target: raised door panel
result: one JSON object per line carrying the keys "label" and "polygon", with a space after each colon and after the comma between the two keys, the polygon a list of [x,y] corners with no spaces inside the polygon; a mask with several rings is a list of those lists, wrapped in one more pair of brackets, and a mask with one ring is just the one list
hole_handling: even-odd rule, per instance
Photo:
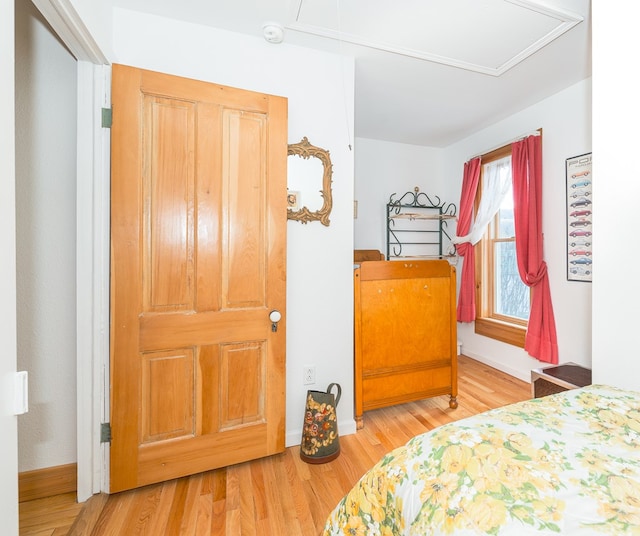
{"label": "raised door panel", "polygon": [[363,367],[364,371],[385,369],[390,366],[389,356],[393,355],[393,365],[400,367],[428,362],[435,366],[440,362],[448,363],[450,359],[450,342],[448,337],[442,337],[442,333],[450,333],[450,283],[448,278],[417,278],[413,279],[394,279],[369,281],[361,283],[362,305],[362,344],[368,349],[363,356]]}

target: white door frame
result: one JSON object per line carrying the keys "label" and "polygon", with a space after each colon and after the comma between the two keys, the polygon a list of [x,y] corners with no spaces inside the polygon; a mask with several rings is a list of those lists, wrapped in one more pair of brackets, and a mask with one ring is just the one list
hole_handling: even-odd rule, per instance
{"label": "white door frame", "polygon": [[0,338],[3,342],[0,357],[0,435],[2,439],[0,446],[0,516],[3,533],[11,536],[19,534],[18,509],[18,474],[17,421],[14,405],[14,380],[16,376],[17,358],[16,287],[15,165],[15,95],[14,68],[15,62],[14,33],[15,27],[14,2],[0,2],[0,76],[3,80],[0,101],[0,250],[3,254],[0,263]]}
{"label": "white door frame", "polygon": [[103,480],[108,474],[104,467],[108,462],[108,443],[101,443],[100,424],[108,421],[108,407],[106,399],[108,394],[109,348],[109,209],[110,190],[109,169],[110,138],[108,129],[102,127],[102,108],[110,108],[110,67],[78,61],[77,197],[76,272],[77,348],[77,491],[79,503],[94,494],[108,489],[108,483]]}
{"label": "white door frame", "polygon": [[77,494],[80,503],[96,493],[108,490],[108,447],[100,442],[100,423],[108,421],[109,323],[109,185],[110,138],[108,129],[102,127],[102,107],[110,108],[110,69],[107,59],[73,6],[70,0],[33,0],[34,4],[78,62],[77,133],[77,213],[76,229],[77,361]]}

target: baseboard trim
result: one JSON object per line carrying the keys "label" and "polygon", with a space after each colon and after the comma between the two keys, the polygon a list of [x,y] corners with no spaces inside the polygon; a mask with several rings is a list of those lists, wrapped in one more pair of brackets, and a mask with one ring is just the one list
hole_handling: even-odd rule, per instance
{"label": "baseboard trim", "polygon": [[18,473],[19,497],[19,502],[23,502],[77,491],[77,463],[68,464]]}
{"label": "baseboard trim", "polygon": [[531,383],[530,371],[525,372],[511,367],[505,366],[504,363],[498,362],[485,357],[474,352],[470,352],[463,348],[462,354],[473,359],[507,374],[527,383]]}

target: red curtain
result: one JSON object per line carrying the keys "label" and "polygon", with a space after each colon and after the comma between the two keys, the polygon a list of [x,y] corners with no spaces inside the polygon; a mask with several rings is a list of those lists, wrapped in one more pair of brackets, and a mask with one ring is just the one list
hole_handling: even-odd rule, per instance
{"label": "red curtain", "polygon": [[542,212],[542,157],[541,136],[531,136],[512,144],[512,171],[514,203],[515,237],[518,269],[522,281],[532,289],[531,307],[524,349],[532,356],[541,361],[554,364],[558,363],[557,337],[546,264],[543,257]]}
{"label": "red curtain", "polygon": [[[457,309],[457,321],[462,322],[471,322],[475,320],[475,252],[474,247],[469,241],[455,245],[459,256],[465,257],[460,278],[461,283]],[[481,160],[479,157],[465,162],[460,204],[460,210],[456,232],[456,236],[466,236],[472,227],[474,202],[480,177]]]}

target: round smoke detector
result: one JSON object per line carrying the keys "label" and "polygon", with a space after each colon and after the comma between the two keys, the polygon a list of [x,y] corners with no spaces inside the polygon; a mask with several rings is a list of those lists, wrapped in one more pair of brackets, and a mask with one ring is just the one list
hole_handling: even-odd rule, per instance
{"label": "round smoke detector", "polygon": [[265,40],[271,43],[277,44],[282,42],[284,38],[284,30],[282,26],[276,23],[269,22],[263,25],[263,33]]}

